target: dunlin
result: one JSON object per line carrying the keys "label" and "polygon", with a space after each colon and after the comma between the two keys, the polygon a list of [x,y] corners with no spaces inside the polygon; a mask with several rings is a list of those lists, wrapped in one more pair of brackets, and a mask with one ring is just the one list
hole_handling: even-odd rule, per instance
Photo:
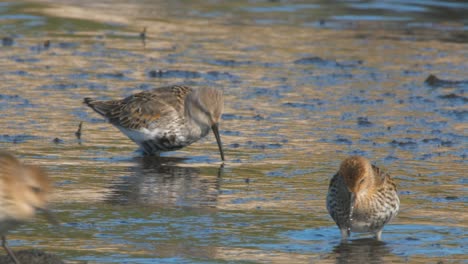
{"label": "dunlin", "polygon": [[20,263],[7,245],[5,236],[7,232],[19,224],[32,218],[35,214],[37,210],[42,210],[46,212],[46,205],[50,189],[50,185],[46,173],[40,168],[36,166],[23,164],[10,154],[5,152],[0,152],[0,233],[2,241],[2,245],[8,253],[15,263]]}
{"label": "dunlin", "polygon": [[138,93],[127,97],[121,100],[97,101],[90,98],[85,98],[84,103],[104,117],[143,149],[147,155],[157,155],[161,152],[177,150],[189,145],[206,136],[211,128],[215,136],[222,160],[224,160],[223,148],[218,130],[218,126],[224,107],[224,100],[222,91],[214,88],[204,87],[196,89],[184,86],[168,86]]}
{"label": "dunlin", "polygon": [[339,170],[332,178],[330,182],[327,198],[327,208],[329,213],[341,231],[342,240],[346,240],[350,236],[350,232],[367,232],[374,233],[377,240],[381,240],[381,236],[384,225],[391,221],[398,213],[400,203],[397,192],[396,185],[389,175],[370,163],[365,157],[353,156],[346,159],[342,162]]}

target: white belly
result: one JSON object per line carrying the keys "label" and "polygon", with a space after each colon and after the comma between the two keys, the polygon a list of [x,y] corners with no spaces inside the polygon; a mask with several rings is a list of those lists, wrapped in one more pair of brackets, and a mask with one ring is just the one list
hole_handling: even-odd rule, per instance
{"label": "white belly", "polygon": [[175,141],[178,142],[185,142],[187,141],[187,137],[181,133],[176,131],[170,131],[166,129],[155,129],[151,130],[144,128],[143,128],[139,130],[135,130],[123,128],[119,128],[121,132],[128,136],[131,140],[138,144],[140,144],[143,142],[150,140],[155,140],[161,139],[167,137],[175,137]]}

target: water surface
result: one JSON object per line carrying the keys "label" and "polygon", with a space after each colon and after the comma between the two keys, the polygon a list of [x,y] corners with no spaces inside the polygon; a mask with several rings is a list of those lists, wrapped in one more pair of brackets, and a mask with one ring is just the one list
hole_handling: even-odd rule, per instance
{"label": "water surface", "polygon": [[[69,1],[0,2],[0,33],[3,40],[0,50],[0,147],[13,152],[27,162],[40,164],[47,168],[55,182],[53,208],[63,227],[56,230],[40,218],[10,233],[9,244],[16,249],[37,248],[56,254],[71,263],[410,263],[463,262],[466,254],[467,235],[466,191],[468,52],[467,43],[467,3],[462,1],[369,1],[316,1],[310,2],[262,1]],[[213,135],[177,152],[164,153],[160,159],[142,158],[136,151],[136,145],[81,103],[83,97],[115,98],[169,84],[217,87],[224,90],[227,99],[220,131],[228,160],[222,165]],[[329,179],[336,171],[341,160],[350,155],[364,155],[397,179],[402,204],[399,216],[385,228],[382,243],[355,234],[350,244],[340,244],[340,232],[326,212],[325,199]],[[75,137],[80,121],[83,125],[81,140]],[[148,30],[144,42],[139,35],[145,26]],[[424,82],[431,73],[440,81]]]}

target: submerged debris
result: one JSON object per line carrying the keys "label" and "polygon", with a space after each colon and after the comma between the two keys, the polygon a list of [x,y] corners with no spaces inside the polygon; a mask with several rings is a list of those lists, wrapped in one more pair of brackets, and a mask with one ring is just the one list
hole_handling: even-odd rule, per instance
{"label": "submerged debris", "polygon": [[146,31],[147,27],[144,27],[142,31],[139,35],[140,38],[144,47],[146,46]]}
{"label": "submerged debris", "polygon": [[63,140],[59,138],[54,138],[53,141],[53,143],[58,144],[63,143]]}
{"label": "submerged debris", "polygon": [[434,75],[432,74],[431,74],[426,78],[425,82],[427,85],[434,86],[441,86],[460,85],[468,85],[468,80],[446,80],[440,79]]}
{"label": "submerged debris", "polygon": [[13,38],[9,37],[3,37],[2,40],[2,46],[11,46],[15,43],[14,42]]}
{"label": "submerged debris", "polygon": [[330,60],[325,60],[319,57],[315,56],[312,57],[309,57],[298,59],[293,62],[296,64],[316,64],[323,65],[327,64],[328,65],[332,65],[336,66],[338,62]]}
{"label": "submerged debris", "polygon": [[152,70],[148,72],[149,77],[156,78],[200,78],[202,77],[201,73],[193,71],[177,70],[169,70],[165,71],[159,70]]}
{"label": "submerged debris", "polygon": [[79,141],[81,139],[82,129],[82,123],[84,122],[80,122],[78,128],[78,129],[75,133],[75,135]]}
{"label": "submerged debris", "polygon": [[369,121],[367,117],[358,117],[357,120],[357,124],[360,126],[366,126],[368,127],[373,125],[374,124],[370,121]]}
{"label": "submerged debris", "polygon": [[146,31],[147,27],[144,27],[142,31],[139,36],[140,36],[141,39],[144,40],[146,39]]}

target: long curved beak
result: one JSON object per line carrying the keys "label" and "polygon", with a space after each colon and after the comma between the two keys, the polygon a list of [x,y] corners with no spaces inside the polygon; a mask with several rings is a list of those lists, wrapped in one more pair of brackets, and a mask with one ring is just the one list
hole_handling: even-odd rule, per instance
{"label": "long curved beak", "polygon": [[353,216],[354,210],[356,199],[355,193],[351,192],[350,195],[350,200],[349,217],[349,221],[347,230],[348,234],[348,238],[350,235],[352,222],[353,220]]}
{"label": "long curved beak", "polygon": [[220,153],[222,161],[225,161],[224,156],[222,145],[222,143],[220,137],[218,128],[218,124],[217,123],[213,125],[211,127],[216,139]]}

